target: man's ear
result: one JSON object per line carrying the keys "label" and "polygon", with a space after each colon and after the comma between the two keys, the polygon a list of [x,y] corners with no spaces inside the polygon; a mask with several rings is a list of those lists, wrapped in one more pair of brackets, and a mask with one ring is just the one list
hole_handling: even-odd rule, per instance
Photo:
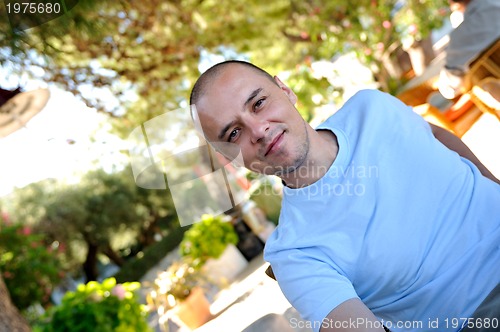
{"label": "man's ear", "polygon": [[287,86],[276,76],[274,76],[274,79],[283,92],[285,93],[291,102],[292,104],[296,104],[296,103],[298,99],[294,92]]}

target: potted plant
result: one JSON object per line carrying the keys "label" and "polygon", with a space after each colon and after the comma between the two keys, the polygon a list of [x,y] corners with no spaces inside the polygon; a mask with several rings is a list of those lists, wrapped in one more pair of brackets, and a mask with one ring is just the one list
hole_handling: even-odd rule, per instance
{"label": "potted plant", "polygon": [[[160,317],[160,322],[166,322],[170,316],[175,319],[175,316],[190,329],[194,329],[202,325],[211,319],[210,304],[204,294],[203,288],[205,279],[201,271],[194,266],[192,261],[187,259],[175,262],[165,271],[160,273],[154,282],[153,289],[148,295],[148,303],[156,309]],[[165,326],[161,323],[160,326]]]}
{"label": "potted plant", "polygon": [[188,257],[196,263],[196,267],[203,267],[206,272],[215,280],[221,282],[231,281],[248,263],[243,256],[235,246],[239,239],[233,226],[230,222],[226,221],[222,216],[202,215],[202,220],[194,225],[186,232],[180,245],[180,253],[182,257]]}
{"label": "potted plant", "polygon": [[182,257],[189,257],[198,264],[202,265],[210,258],[219,258],[229,244],[235,245],[238,241],[238,237],[231,223],[224,221],[222,217],[205,214],[200,222],[196,223],[186,232],[180,245],[180,252]]}

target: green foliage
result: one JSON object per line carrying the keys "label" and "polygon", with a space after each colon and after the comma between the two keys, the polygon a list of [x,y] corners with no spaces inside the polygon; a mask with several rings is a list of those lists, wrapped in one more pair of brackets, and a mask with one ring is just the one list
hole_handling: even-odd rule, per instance
{"label": "green foliage", "polygon": [[[332,94],[333,90],[329,85],[328,81],[324,78],[318,79],[312,76],[311,68],[305,64],[298,66],[292,71],[285,84],[292,86],[294,92],[298,98],[297,105],[296,105],[299,112],[306,121],[311,121],[314,115],[311,108],[317,106],[333,101],[333,96]],[[315,102],[313,96],[319,96],[320,102]]]}
{"label": "green foliage", "polygon": [[[17,205],[29,210],[31,206],[42,207],[44,212],[35,223],[35,227],[45,234],[48,238],[68,244],[68,250],[65,258],[68,268],[77,269],[88,254],[90,246],[97,246],[101,252],[108,248],[115,250],[132,245],[144,219],[137,213],[135,201],[135,188],[132,182],[118,174],[109,174],[101,170],[97,170],[87,173],[78,185],[66,185],[59,183],[56,189],[50,189],[46,195],[28,198],[29,205],[22,200]],[[87,275],[91,280],[97,277],[88,273]]]}
{"label": "green foliage", "polygon": [[393,0],[361,0],[357,1],[343,0],[336,1],[292,1],[292,15],[288,16],[284,33],[288,38],[296,41],[299,45],[301,52],[315,59],[330,59],[336,55],[354,51],[361,62],[371,69],[381,88],[387,92],[390,88],[391,80],[399,80],[400,76],[394,59],[395,51],[402,46],[403,40],[411,45],[413,41],[421,40],[427,37],[431,30],[441,26],[446,12],[447,0],[409,0],[405,1]]}
{"label": "green foliage", "polygon": [[44,238],[42,234],[32,234],[30,227],[19,225],[0,225],[0,270],[15,306],[22,311],[26,309],[31,305],[39,303],[46,307],[50,302],[50,295],[53,289],[60,281],[63,275],[60,262],[58,258],[59,254],[53,250],[43,242]]}
{"label": "green foliage", "polygon": [[60,331],[85,332],[89,331],[102,332],[140,332],[151,331],[147,323],[147,311],[145,306],[140,304],[135,293],[140,288],[140,284],[136,282],[131,283],[117,284],[114,278],[105,279],[102,284],[95,282],[90,282],[85,285],[79,285],[76,291],[66,293],[61,304],[54,308],[49,313],[47,321],[35,327],[35,331],[42,332],[56,332]]}
{"label": "green foliage", "polygon": [[[97,253],[105,254],[117,265],[123,264],[123,257],[118,253],[121,251],[133,256],[155,241],[154,237],[157,232],[161,235],[177,224],[176,215],[168,191],[146,190],[136,187],[129,168],[120,172],[108,173],[102,170],[94,170],[85,175],[77,185],[69,185],[52,180],[41,181],[17,190],[11,197],[10,209],[15,220],[24,220],[40,233],[44,234],[47,240],[65,243],[64,262],[66,268],[78,273],[84,261],[88,260],[90,246],[97,248]],[[97,277],[90,272],[86,275],[91,279]],[[92,257],[96,263],[96,257]]]}
{"label": "green foliage", "polygon": [[238,237],[231,223],[223,221],[222,216],[203,215],[201,221],[193,225],[185,234],[180,246],[180,250],[181,256],[190,258],[194,261],[202,265],[210,258],[218,258],[224,251],[228,244],[236,244],[238,241]]}

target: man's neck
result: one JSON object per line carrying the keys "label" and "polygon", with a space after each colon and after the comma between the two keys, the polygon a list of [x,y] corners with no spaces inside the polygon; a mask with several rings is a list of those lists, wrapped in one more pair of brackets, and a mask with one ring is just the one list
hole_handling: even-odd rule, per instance
{"label": "man's neck", "polygon": [[292,172],[280,176],[286,186],[293,189],[305,187],[314,183],[323,177],[327,172],[333,163],[338,153],[338,142],[336,137],[330,130],[321,130],[317,131],[313,130],[309,133],[310,145],[308,155],[304,163]]}

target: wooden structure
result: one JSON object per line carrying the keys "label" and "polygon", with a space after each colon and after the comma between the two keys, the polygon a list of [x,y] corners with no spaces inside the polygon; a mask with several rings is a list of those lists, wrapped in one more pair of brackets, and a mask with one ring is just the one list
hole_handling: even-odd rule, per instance
{"label": "wooden structure", "polygon": [[429,96],[433,93],[437,91],[435,84],[437,80],[437,76],[428,79],[422,83],[398,94],[397,97],[408,105],[413,107],[415,111],[421,115],[429,122],[442,127],[454,133],[460,137],[465,134],[481,115],[484,112],[493,113],[500,121],[500,110],[496,109],[500,106],[500,38],[478,56],[469,66],[470,69],[465,78],[466,93],[459,97],[453,100],[453,105],[447,109],[443,111],[433,106],[428,103]]}
{"label": "wooden structure", "polygon": [[500,39],[498,39],[484,51],[471,63],[469,72],[466,77],[466,87],[470,90],[476,85],[483,80],[489,77],[500,79]]}
{"label": "wooden structure", "polygon": [[488,77],[478,82],[478,83],[473,86],[471,93],[471,97],[473,101],[477,106],[482,111],[486,113],[490,113],[494,115],[500,120],[500,78]]}
{"label": "wooden structure", "polygon": [[472,100],[477,107],[482,111],[486,113],[490,113],[494,115],[500,120],[500,39],[497,39],[490,47],[480,54],[476,60],[471,63],[469,73],[467,76],[467,86],[470,90]]}

